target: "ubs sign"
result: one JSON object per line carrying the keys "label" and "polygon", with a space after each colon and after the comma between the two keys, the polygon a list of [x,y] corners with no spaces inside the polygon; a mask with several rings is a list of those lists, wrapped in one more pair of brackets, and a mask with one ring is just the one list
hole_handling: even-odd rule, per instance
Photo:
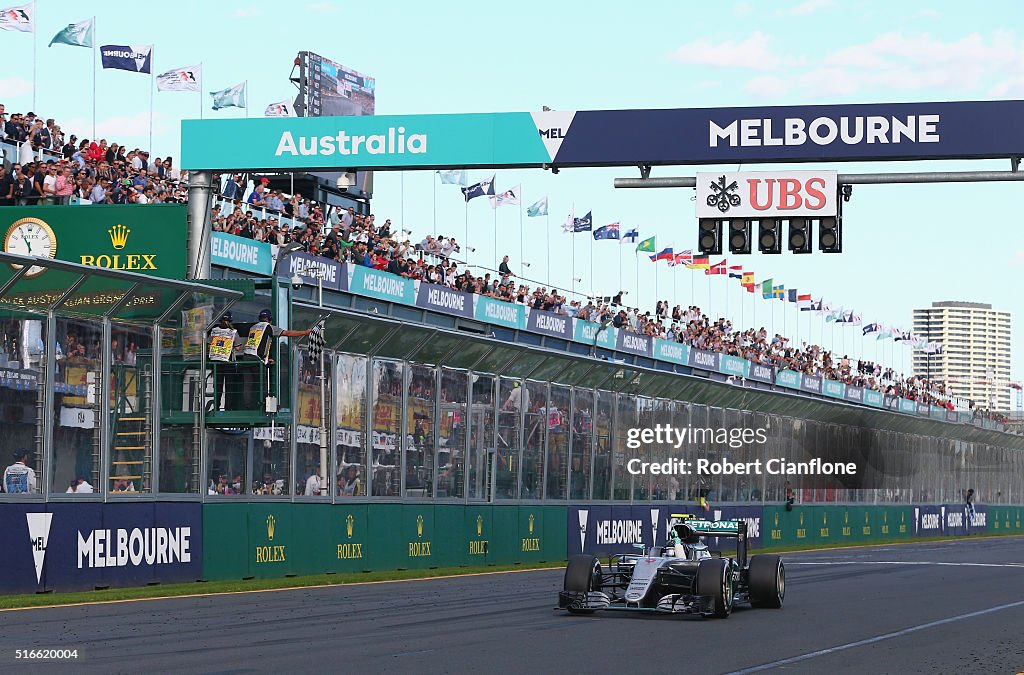
{"label": "ubs sign", "polygon": [[818,217],[835,216],[837,212],[837,171],[790,171],[786,172],[747,172],[697,173],[696,214],[698,218],[747,217],[752,218],[801,216]]}

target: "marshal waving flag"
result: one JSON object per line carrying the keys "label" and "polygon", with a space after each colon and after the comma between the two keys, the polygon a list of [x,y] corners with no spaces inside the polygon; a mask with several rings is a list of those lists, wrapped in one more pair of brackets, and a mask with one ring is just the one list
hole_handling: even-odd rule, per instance
{"label": "marshal waving flag", "polygon": [[115,69],[138,73],[151,74],[152,70],[152,59],[153,45],[104,45],[100,47],[101,63],[103,69]]}
{"label": "marshal waving flag", "polygon": [[619,223],[613,223],[608,225],[600,227],[593,231],[593,238],[596,240],[606,240],[610,239],[619,240]]}
{"label": "marshal waving flag", "polygon": [[496,209],[500,206],[511,205],[520,205],[520,199],[521,185],[518,185],[490,198],[492,208]]}
{"label": "marshal waving flag", "polygon": [[156,76],[156,81],[157,91],[176,91],[199,92],[201,89],[202,65],[196,65],[167,71]]}
{"label": "marshal waving flag", "polygon": [[463,186],[466,186],[468,182],[467,173],[465,170],[439,170],[437,173],[442,184],[451,184]]}
{"label": "marshal waving flag", "polygon": [[297,117],[293,102],[287,99],[279,102],[269,104],[266,108],[264,113],[264,117]]}
{"label": "marshal waving flag", "polygon": [[310,359],[315,363],[318,361],[326,343],[325,338],[325,318],[321,317],[311,329],[308,338],[308,348]]}
{"label": "marshal waving flag", "polygon": [[34,11],[35,13],[34,3],[26,3],[26,4],[0,9],[0,30],[34,33]]}
{"label": "marshal waving flag", "polygon": [[246,96],[247,82],[243,82],[219,91],[209,93],[213,98],[212,110],[219,110],[228,107],[236,107],[247,108]]}
{"label": "marshal waving flag", "polygon": [[495,196],[494,184],[495,176],[493,173],[490,178],[466,187],[461,188],[467,203],[472,199],[483,196]]}
{"label": "marshal waving flag", "polygon": [[94,17],[80,22],[70,24],[65,28],[58,32],[51,40],[48,47],[52,47],[55,44],[63,44],[90,48],[94,47],[95,20]]}
{"label": "marshal waving flag", "polygon": [[548,196],[545,195],[542,199],[538,200],[527,208],[527,216],[530,217],[548,216]]}

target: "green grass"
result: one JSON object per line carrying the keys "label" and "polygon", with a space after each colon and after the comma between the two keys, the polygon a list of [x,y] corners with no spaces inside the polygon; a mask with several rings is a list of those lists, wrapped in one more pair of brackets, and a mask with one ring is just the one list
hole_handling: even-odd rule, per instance
{"label": "green grass", "polygon": [[[428,578],[533,569],[563,568],[565,560],[519,565],[464,567],[329,574],[268,579],[232,580],[110,589],[70,593],[44,593],[32,595],[18,595],[0,596],[0,610],[75,604],[175,597],[199,594],[234,593],[317,586],[330,586],[357,583]],[[751,553],[779,553],[830,548],[845,548],[964,540],[965,537],[932,536],[928,537],[902,537],[869,542],[836,542],[827,546],[807,546],[795,545],[770,547],[755,549]],[[1024,536],[1018,533],[983,533],[971,537],[991,537]]]}
{"label": "green grass", "polygon": [[0,596],[0,610],[73,604],[173,597],[200,594],[233,593],[316,586],[328,586],[370,582],[428,578],[497,572],[565,567],[566,560],[527,564],[383,571],[359,573],[326,574],[268,579],[232,580],[110,589],[68,593],[41,593],[33,595],[14,595]]}

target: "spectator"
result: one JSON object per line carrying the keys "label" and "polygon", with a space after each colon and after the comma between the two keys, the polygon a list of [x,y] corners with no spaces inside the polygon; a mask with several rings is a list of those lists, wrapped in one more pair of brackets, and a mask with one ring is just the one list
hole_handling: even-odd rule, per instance
{"label": "spectator", "polygon": [[3,476],[3,488],[6,493],[13,494],[35,493],[37,486],[36,472],[31,468],[27,466],[28,450],[20,449],[13,453],[13,463],[5,469]]}
{"label": "spectator", "polygon": [[508,265],[509,260],[509,256],[505,255],[501,263],[499,264],[498,271],[501,275],[514,275]]}

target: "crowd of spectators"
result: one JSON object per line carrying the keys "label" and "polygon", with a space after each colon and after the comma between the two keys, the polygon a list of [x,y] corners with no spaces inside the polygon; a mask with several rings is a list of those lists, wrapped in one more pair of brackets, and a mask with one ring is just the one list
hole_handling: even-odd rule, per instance
{"label": "crowd of spectators", "polygon": [[172,157],[150,159],[149,151],[108,142],[104,139],[92,140],[71,135],[67,136],[53,118],[44,119],[31,112],[7,114],[4,104],[0,103],[0,145],[4,149],[3,160],[0,164],[0,205],[31,206],[35,205],[184,203],[187,199],[186,178],[177,170]]}
{"label": "crowd of spectators", "polygon": [[[658,301],[653,312],[623,305],[623,291],[612,297],[573,299],[546,285],[532,288],[512,273],[506,256],[497,270],[476,274],[453,258],[462,249],[454,237],[428,235],[417,244],[393,231],[390,219],[378,225],[375,215],[326,207],[312,200],[270,188],[267,177],[255,182],[251,191],[240,173],[217,179],[223,203],[213,206],[213,230],[278,245],[297,242],[310,254],[364,266],[542,310],[612,325],[616,328],[739,357],[935,405],[953,408],[944,384],[919,377],[903,377],[877,364],[840,357],[817,345],[794,345],[779,333],[769,338],[766,328],[739,330],[723,317],[714,322],[696,306],[669,308],[668,301]],[[0,140],[17,149],[16,159],[6,158],[0,168],[0,205],[93,203],[132,204],[186,202],[186,183],[170,157],[150,160],[148,151],[65,135],[55,120],[13,112],[8,119],[4,105],[0,103]]]}

